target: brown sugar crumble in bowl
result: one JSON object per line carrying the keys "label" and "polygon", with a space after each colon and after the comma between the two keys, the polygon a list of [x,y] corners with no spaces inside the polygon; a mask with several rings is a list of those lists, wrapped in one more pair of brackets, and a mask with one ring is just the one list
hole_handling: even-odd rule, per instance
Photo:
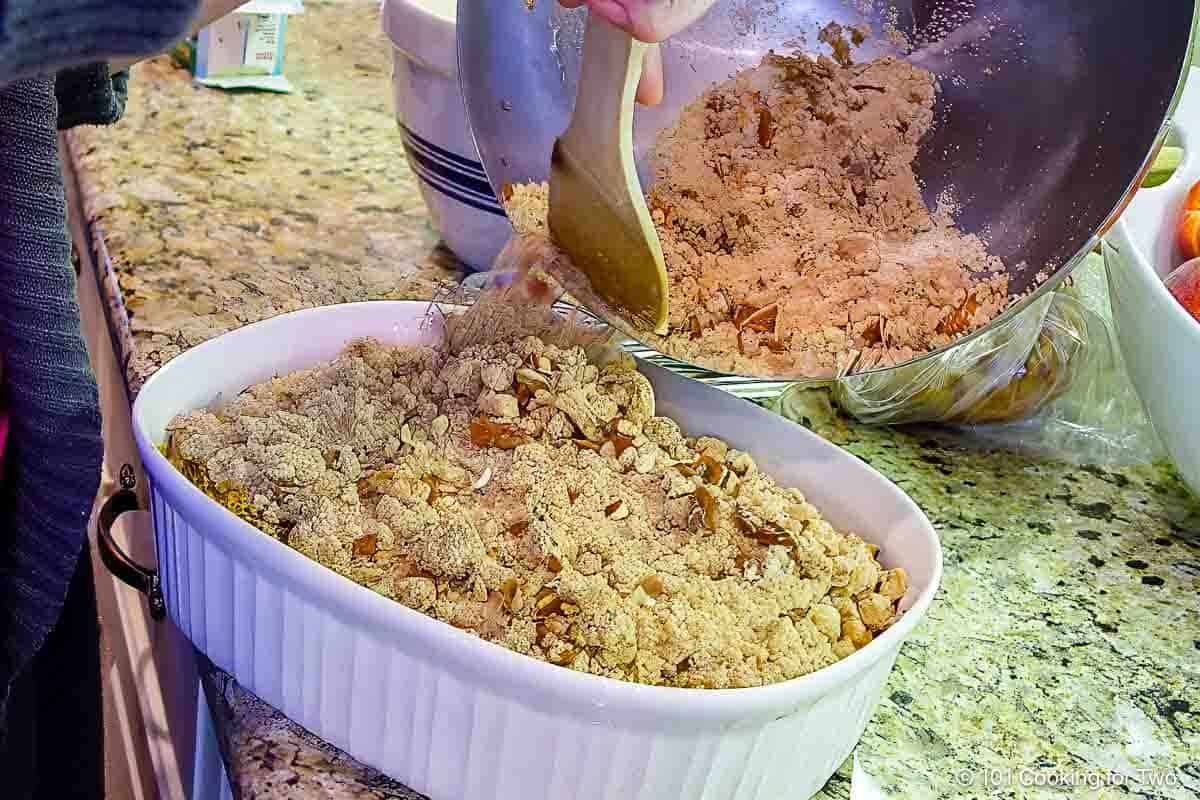
{"label": "brown sugar crumble in bowl", "polygon": [[[670,286],[670,332],[665,338],[638,331],[637,337],[668,355],[721,371],[747,375],[825,377],[900,364],[944,346],[990,322],[1009,305],[1008,278],[1001,260],[989,254],[983,241],[958,229],[946,208],[932,212],[925,206],[913,165],[922,139],[933,123],[936,86],[933,74],[889,55],[863,64],[771,54],[759,65],[714,86],[682,111],[677,124],[659,133],[652,158],[657,179],[647,198],[664,251]],[[532,183],[510,194],[508,205],[519,232],[544,237],[545,192]]]}
{"label": "brown sugar crumble in bowl", "polygon": [[306,556],[410,608],[523,654],[583,672],[646,684],[703,688],[753,687],[800,677],[849,656],[894,623],[908,584],[903,570],[883,570],[875,546],[829,525],[798,490],[782,488],[758,469],[752,456],[711,437],[688,438],[672,420],[656,415],[653,387],[629,360],[600,361],[581,347],[529,337],[459,348],[385,345],[373,340],[356,341],[332,362],[254,385],[219,409],[195,411],[172,420],[165,449],[173,463],[212,497]]}

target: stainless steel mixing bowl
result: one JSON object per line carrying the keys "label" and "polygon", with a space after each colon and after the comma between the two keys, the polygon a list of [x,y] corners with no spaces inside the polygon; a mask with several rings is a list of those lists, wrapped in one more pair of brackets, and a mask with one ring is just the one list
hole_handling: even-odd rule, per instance
{"label": "stainless steel mixing bowl", "polygon": [[[829,52],[817,35],[830,21],[880,31],[889,24],[915,44],[905,57],[939,76],[938,121],[925,139],[916,167],[929,205],[948,188],[961,204],[960,228],[984,235],[992,252],[1009,265],[1011,294],[1022,297],[1000,320],[1020,312],[1033,298],[1059,284],[1113,222],[1131,198],[1161,144],[1190,59],[1195,0],[1052,0],[720,0],[702,20],[663,46],[667,98],[661,107],[637,111],[635,136],[644,187],[652,178],[644,159],[659,129],[673,123],[680,110],[713,83],[760,62],[766,52]],[[553,0],[458,0],[459,70],[470,123],[492,187],[547,179],[552,143],[567,125],[573,108],[585,11],[565,11]],[[854,52],[858,61],[892,49],[886,37],[876,36]]]}

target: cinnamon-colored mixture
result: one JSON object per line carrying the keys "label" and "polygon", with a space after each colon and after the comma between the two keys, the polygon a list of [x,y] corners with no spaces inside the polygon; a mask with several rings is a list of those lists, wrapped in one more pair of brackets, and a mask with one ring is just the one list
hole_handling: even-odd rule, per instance
{"label": "cinnamon-colored mixture", "polygon": [[[771,54],[762,64],[714,87],[683,111],[677,125],[660,133],[654,156],[658,179],[647,199],[662,243],[670,282],[671,333],[664,338],[639,333],[639,338],[673,356],[722,371],[757,375],[826,377],[901,363],[947,344],[995,318],[1008,303],[1007,278],[1002,265],[977,237],[958,231],[948,213],[933,213],[925,206],[913,168],[920,141],[932,124],[936,88],[933,74],[888,56],[863,64]],[[521,212],[519,231],[540,232],[525,221],[546,204],[536,187],[526,186],[509,204]]]}
{"label": "cinnamon-colored mixture", "polygon": [[[749,687],[799,677],[851,654],[892,623],[908,586],[903,570],[882,570],[874,546],[833,529],[796,489],[784,489],[758,470],[753,457],[712,438],[688,438],[674,421],[656,415],[653,387],[626,359],[605,363],[579,346],[550,344],[534,335],[485,345],[461,325],[439,348],[356,342],[333,362],[256,385],[222,407],[181,416],[169,425],[168,457],[193,481],[224,505],[304,554],[402,604],[521,653],[584,672],[648,684],[708,688]],[[503,337],[505,326],[484,326]]]}

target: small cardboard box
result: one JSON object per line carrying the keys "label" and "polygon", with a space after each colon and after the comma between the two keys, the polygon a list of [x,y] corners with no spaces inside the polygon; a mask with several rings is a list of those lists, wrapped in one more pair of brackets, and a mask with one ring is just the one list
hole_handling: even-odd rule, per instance
{"label": "small cardboard box", "polygon": [[229,89],[245,88],[282,92],[292,92],[292,86],[283,73],[287,20],[289,16],[303,12],[302,0],[254,0],[236,11],[202,29],[196,36],[181,43],[175,50],[175,59],[191,71],[197,82],[210,87]]}

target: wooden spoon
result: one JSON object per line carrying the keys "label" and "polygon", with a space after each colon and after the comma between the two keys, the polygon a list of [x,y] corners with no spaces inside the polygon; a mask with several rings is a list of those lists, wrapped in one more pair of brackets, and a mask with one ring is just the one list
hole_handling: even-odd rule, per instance
{"label": "wooden spoon", "polygon": [[636,330],[667,334],[668,286],[662,251],[638,178],[633,147],[632,123],[635,95],[647,46],[592,13],[587,23],[575,108],[569,128],[555,143],[550,172],[549,225],[551,233],[585,281],[559,279],[575,294],[578,283],[588,284],[593,297],[579,296],[580,301],[599,300],[608,312]]}

